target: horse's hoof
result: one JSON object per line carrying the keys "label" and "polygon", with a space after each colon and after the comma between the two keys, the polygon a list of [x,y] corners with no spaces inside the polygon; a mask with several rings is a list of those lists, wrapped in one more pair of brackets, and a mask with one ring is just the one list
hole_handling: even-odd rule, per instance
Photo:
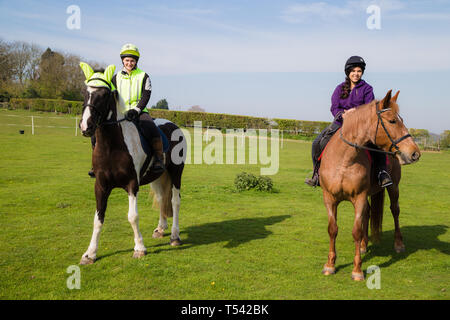
{"label": "horse's hoof", "polygon": [[405,252],[405,246],[403,245],[399,246],[395,246],[395,248],[394,248],[397,254],[398,253]]}
{"label": "horse's hoof", "polygon": [[352,272],[352,279],[355,281],[364,281],[364,275],[361,271],[361,273]]}
{"label": "horse's hoof", "polygon": [[86,255],[87,256],[83,256],[82,259],[81,259],[79,264],[82,265],[89,265],[94,263],[95,261],[95,259],[90,258]]}
{"label": "horse's hoof", "polygon": [[133,256],[133,258],[140,258],[146,255],[148,253],[145,251],[134,251]]}
{"label": "horse's hoof", "polygon": [[362,247],[360,250],[360,254],[366,254],[367,253],[367,249],[365,248],[363,249]]}
{"label": "horse's hoof", "polygon": [[326,276],[335,274],[336,270],[334,267],[330,267],[324,266],[323,271],[322,269],[322,274],[326,275],[328,275]]}
{"label": "horse's hoof", "polygon": [[170,245],[173,246],[180,246],[182,243],[180,239],[181,238],[176,238],[178,239],[170,239]]}
{"label": "horse's hoof", "polygon": [[158,229],[156,229],[153,233],[152,237],[155,238],[163,238],[164,234],[163,232],[158,231]]}

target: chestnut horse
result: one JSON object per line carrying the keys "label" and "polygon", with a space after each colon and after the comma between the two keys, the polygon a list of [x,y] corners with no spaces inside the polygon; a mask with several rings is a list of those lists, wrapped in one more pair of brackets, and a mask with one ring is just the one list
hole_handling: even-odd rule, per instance
{"label": "chestnut horse", "polygon": [[[342,126],[336,134],[331,138],[322,155],[319,177],[325,206],[328,214],[328,230],[330,241],[328,260],[323,269],[322,273],[326,275],[335,273],[336,252],[335,243],[338,231],[337,220],[337,207],[340,202],[346,200],[352,202],[355,212],[354,223],[352,233],[355,244],[354,267],[352,273],[352,279],[359,281],[365,280],[361,267],[362,263],[361,254],[366,252],[368,241],[369,218],[371,225],[372,237],[376,238],[380,235],[383,211],[384,191],[379,185],[367,151],[372,150],[388,154],[389,159],[388,170],[394,183],[387,188],[391,203],[390,207],[394,218],[395,226],[395,250],[400,251],[404,250],[398,219],[400,210],[398,202],[399,194],[398,186],[401,172],[400,165],[410,164],[418,161],[420,156],[419,148],[413,140],[399,115],[399,108],[396,102],[399,92],[391,99],[391,89],[381,101],[375,100],[367,104],[358,107],[344,116],[344,121]],[[369,205],[368,196],[371,196],[371,205]],[[378,148],[369,148],[373,144]]]}
{"label": "chestnut horse", "polygon": [[179,237],[179,220],[181,178],[185,161],[186,141],[180,129],[170,121],[163,119],[155,119],[155,123],[169,140],[169,147],[165,154],[165,171],[156,175],[150,170],[153,157],[145,152],[140,140],[138,130],[135,124],[125,120],[123,113],[124,109],[124,101],[112,87],[111,80],[115,69],[114,65],[108,66],[104,73],[96,73],[85,63],[80,64],[85,74],[87,87],[80,128],[83,135],[89,137],[95,134],[96,138],[96,144],[92,156],[92,163],[96,179],[95,184],[96,210],[94,218],[94,228],[90,244],[86,252],[82,256],[80,264],[91,264],[95,262],[100,233],[104,221],[108,198],[113,188],[123,188],[128,194],[129,207],[128,218],[134,232],[134,259],[144,256],[147,252],[138,223],[137,198],[139,187],[150,183],[155,195],[154,199],[160,204],[160,218],[158,226],[154,231],[153,237],[158,238],[162,237],[167,225],[167,217],[173,217],[173,222],[170,241],[171,245],[180,245],[181,241]]}

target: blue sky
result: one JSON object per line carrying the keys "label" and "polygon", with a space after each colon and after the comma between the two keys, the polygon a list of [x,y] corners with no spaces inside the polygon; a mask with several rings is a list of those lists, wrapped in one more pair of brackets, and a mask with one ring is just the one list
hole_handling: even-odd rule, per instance
{"label": "blue sky", "polygon": [[[124,43],[130,42],[139,46],[142,56],[138,66],[151,75],[153,86],[151,104],[166,97],[172,109],[184,110],[193,105],[199,105],[209,112],[214,112],[296,119],[331,121],[330,98],[334,89],[344,78],[343,67],[346,59],[353,54],[363,56],[368,64],[364,77],[374,88],[376,98],[382,98],[388,89],[400,90],[399,102],[402,115],[409,127],[424,128],[437,133],[450,128],[450,100],[447,96],[450,86],[450,0],[403,1],[399,0],[359,1],[268,1],[264,0],[194,1],[33,1],[16,0],[12,1],[0,1],[0,37],[6,40],[23,40],[56,50],[77,54],[88,60],[94,60],[120,67],[119,50]],[[81,29],[71,30],[65,26],[70,14],[65,12],[70,5],[78,5],[81,11]],[[365,22],[372,14],[365,11],[371,4],[380,7],[381,29],[369,30]]]}

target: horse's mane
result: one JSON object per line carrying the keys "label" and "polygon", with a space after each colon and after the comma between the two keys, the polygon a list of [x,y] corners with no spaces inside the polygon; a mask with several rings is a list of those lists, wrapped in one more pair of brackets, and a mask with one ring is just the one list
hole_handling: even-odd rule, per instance
{"label": "horse's mane", "polygon": [[[344,118],[342,129],[345,133],[346,137],[356,138],[360,136],[364,129],[367,131],[370,127],[371,121],[377,121],[372,117],[375,113],[375,104],[380,103],[379,109],[380,108],[383,101],[374,100],[369,103],[356,107],[354,111],[346,115]],[[399,112],[399,107],[397,103],[393,101],[390,101],[390,107],[393,113],[398,114]]]}
{"label": "horse's mane", "polygon": [[372,102],[356,107],[354,111],[345,115],[342,127],[342,129],[345,133],[345,136],[351,138],[356,138],[361,135],[361,128],[370,128],[370,123],[375,106],[378,101],[374,100]]}

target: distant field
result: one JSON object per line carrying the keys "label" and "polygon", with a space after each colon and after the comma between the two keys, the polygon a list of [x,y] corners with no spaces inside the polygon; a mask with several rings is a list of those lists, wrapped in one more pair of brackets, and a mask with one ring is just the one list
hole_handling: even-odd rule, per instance
{"label": "distant field", "polygon": [[[400,221],[407,252],[396,254],[393,249],[393,221],[386,200],[382,240],[380,244],[369,244],[369,252],[363,257],[363,271],[373,264],[381,268],[381,290],[369,290],[364,282],[352,282],[351,275],[354,247],[351,232],[353,224],[353,209],[350,203],[342,203],[338,209],[337,274],[327,277],[320,274],[328,253],[327,218],[320,189],[312,189],[302,182],[311,172],[310,153],[311,143],[303,141],[284,141],[280,154],[280,170],[273,177],[275,193],[263,193],[254,191],[236,192],[233,183],[235,176],[243,170],[259,175],[259,165],[187,165],[183,176],[180,223],[182,247],[169,246],[170,228],[163,239],[152,239],[152,232],[158,222],[158,211],[152,208],[147,185],[141,188],[139,200],[140,226],[149,255],[137,260],[132,258],[134,244],[132,229],[127,219],[128,201],[126,193],[118,188],[111,195],[101,236],[97,263],[81,267],[81,289],[69,290],[66,285],[68,266],[76,265],[89,245],[95,209],[94,180],[88,177],[91,153],[90,139],[75,135],[75,120],[72,116],[0,110],[0,299],[450,299],[450,271],[450,152],[424,153],[417,164],[403,167],[400,189]],[[35,135],[31,135],[31,115],[35,117]]]}

